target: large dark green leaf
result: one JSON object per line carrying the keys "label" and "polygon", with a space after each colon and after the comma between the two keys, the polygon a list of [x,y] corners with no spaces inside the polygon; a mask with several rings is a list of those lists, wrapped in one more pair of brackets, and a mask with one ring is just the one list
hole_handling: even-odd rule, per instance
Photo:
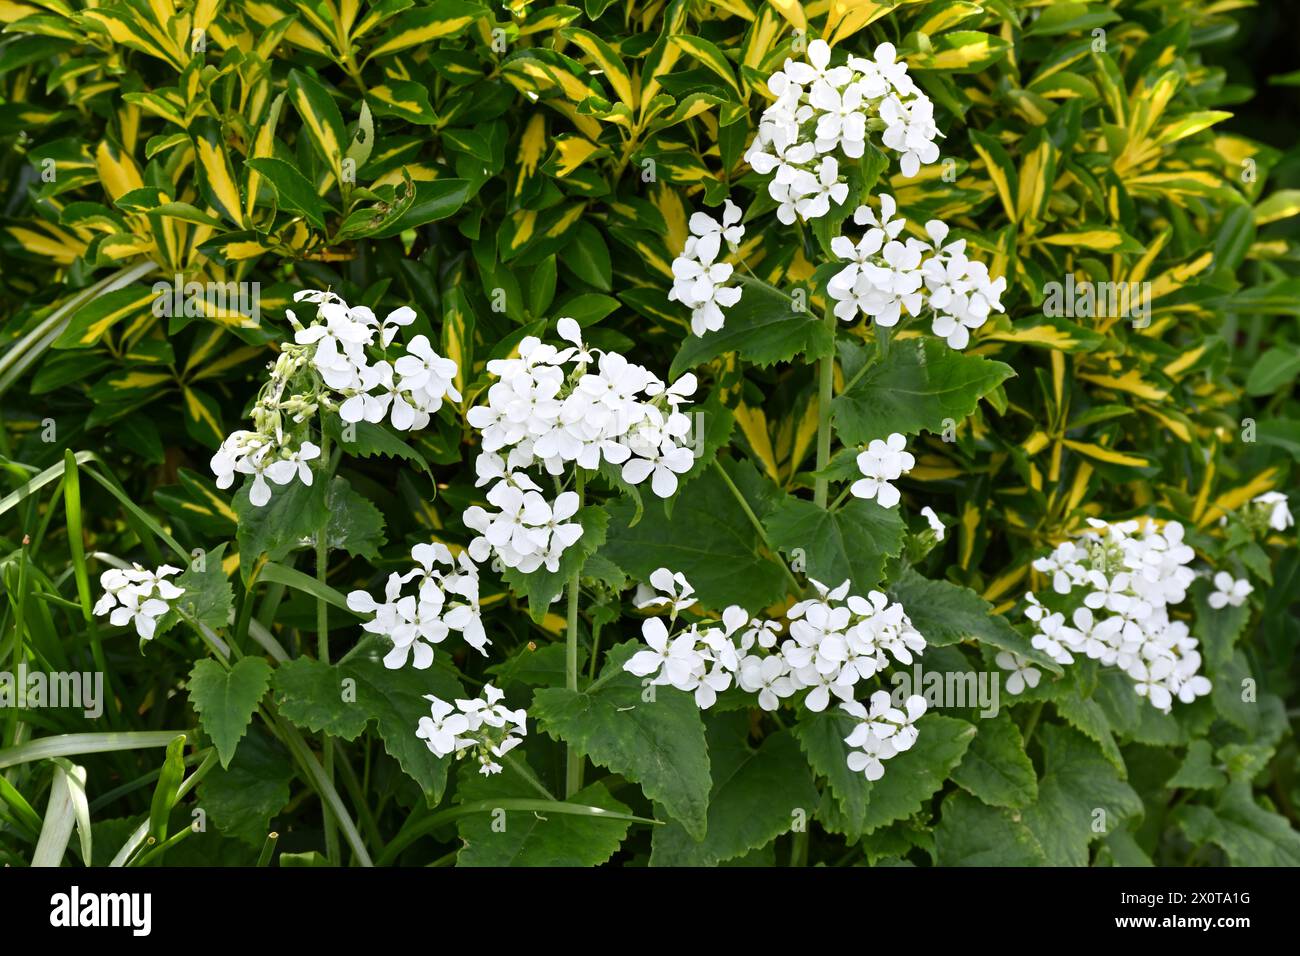
{"label": "large dark green leaf", "polygon": [[650,688],[642,686],[642,679],[623,671],[623,664],[642,646],[635,641],[612,647],[597,684],[585,692],[558,688],[537,690],[530,713],[546,733],[576,748],[593,762],[638,783],[647,797],[657,802],[694,837],[704,838],[711,785],[709,759],[701,717],[692,695],[667,687]]}
{"label": "large dark green leaf", "polygon": [[798,302],[787,293],[747,276],[736,276],[733,283],[742,289],[742,297],[738,303],[725,311],[726,321],[723,329],[687,338],[672,364],[671,377],[730,351],[757,365],[766,366],[802,355],[808,360],[823,356],[833,349],[833,332],[824,321],[806,306],[801,310],[797,309]]}
{"label": "large dark green leaf", "polygon": [[947,419],[958,424],[975,410],[979,400],[1015,372],[1006,364],[949,349],[946,345],[928,337],[897,342],[884,360],[869,367],[849,389],[832,401],[835,429],[846,445],[861,445],[894,433],[917,434],[923,431],[943,433]]}

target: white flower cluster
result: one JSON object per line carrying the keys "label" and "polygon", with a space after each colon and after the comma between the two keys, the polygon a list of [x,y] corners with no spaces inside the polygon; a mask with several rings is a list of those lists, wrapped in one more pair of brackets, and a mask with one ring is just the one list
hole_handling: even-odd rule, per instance
{"label": "white flower cluster", "polygon": [[404,574],[391,573],[386,582],[384,600],[379,603],[365,590],[353,590],[347,597],[347,606],[356,613],[375,615],[362,625],[365,631],[389,637],[394,647],[384,658],[384,665],[390,669],[402,668],[410,658],[416,669],[427,669],[434,660],[433,645],[440,643],[453,631],[458,631],[469,645],[486,655],[485,646],[489,643],[480,616],[478,568],[463,551],[457,560],[442,543],[424,543],[413,546],[411,556],[417,566]]}
{"label": "white flower cluster", "polygon": [[840,174],[840,159],[857,160],[863,156],[869,134],[879,130],[883,146],[900,154],[900,167],[905,176],[915,176],[922,165],[936,162],[940,151],[934,140],[939,135],[931,100],[915,85],[890,42],[878,46],[872,59],[849,55],[844,65],[831,66],[831,48],[820,38],[809,44],[807,63],[786,59],[783,69],[772,74],[767,84],[775,100],[764,110],[756,136],[744,158],[757,173],[773,175],[768,185],[769,194],[778,204],[778,219],[790,226],[798,217],[808,221],[828,214],[831,202],[843,204],[849,188]]}
{"label": "white flower cluster", "polygon": [[864,314],[881,327],[895,327],[905,315],[918,316],[930,309],[932,332],[956,350],[968,345],[971,331],[984,325],[993,310],[1002,311],[1001,296],[1006,288],[1005,276],[992,281],[985,263],[967,258],[964,238],[944,245],[950,228],[940,220],[930,220],[925,227],[930,243],[911,237],[899,239],[907,224],[905,218],[894,218],[898,208],[892,195],[879,196],[879,216],[867,205],[859,206],[854,215],[855,225],[869,227],[857,242],[841,234],[832,240],[832,252],[847,264],[827,282],[827,294],[837,302],[833,310],[838,318],[849,322]]}
{"label": "white flower cluster", "polygon": [[696,377],[688,373],[671,386],[618,353],[585,348],[577,321],[563,317],[558,324],[559,335],[572,346],[561,350],[529,335],[520,343],[517,358],[492,360],[486,368],[497,379],[487,391],[487,404],[469,409],[468,422],[482,433],[482,452],[476,461],[477,485],[493,484],[486,497],[496,512],[475,505],[464,512],[464,523],[478,534],[468,548],[476,562],[495,556],[505,566],[530,572],[543,565],[554,571],[563,552],[582,535],[581,524],[567,521],[577,513],[578,495],[564,491],[551,503],[525,470],[538,465],[558,480],[570,465],[594,472],[603,461],[620,467],[622,480],[634,485],[650,480],[653,493],[664,499],[676,492],[678,477],[694,464],[694,454],[688,442],[692,421],[680,408],[696,390]]}
{"label": "white flower cluster", "polygon": [[484,696],[471,700],[457,699],[453,705],[433,695],[424,695],[430,703],[430,716],[420,718],[415,735],[424,740],[429,750],[440,758],[456,752],[458,757],[472,749],[480,765],[480,773],[487,775],[501,773],[502,767],[497,761],[521,743],[526,733],[526,711],[522,708],[512,711],[501,703],[504,693],[488,683],[484,689]]}
{"label": "white flower cluster", "polygon": [[[855,717],[867,714],[853,703],[855,685],[880,673],[894,660],[908,665],[926,646],[925,638],[915,630],[900,604],[890,603],[885,594],[871,590],[865,598],[849,594],[849,581],[832,590],[812,580],[819,596],[796,603],[786,613],[787,638],[778,644],[782,622],[752,618],[743,608],[733,605],[723,610],[720,623],[693,622],[674,635],[670,630],[679,612],[694,605],[693,589],[682,575],[661,567],[651,575],[651,589],[639,592],[637,607],[667,606],[671,611],[667,624],[662,617],[646,618],[641,629],[647,648],[630,656],[623,669],[654,684],[671,686],[694,695],[697,706],[705,710],[714,704],[718,694],[733,685],[756,696],[762,710],[776,711],[783,700],[805,690],[804,705],[814,713],[825,710],[834,694]],[[892,721],[900,731],[924,713],[924,702],[907,702],[908,714],[896,721],[897,711],[878,711],[871,720],[879,724],[871,740],[855,731],[851,746],[869,748],[874,759],[883,760],[909,746],[914,736],[892,750],[879,742],[893,735],[883,724]],[[869,769],[858,757],[848,758],[855,772]]]}
{"label": "white flower cluster", "polygon": [[150,571],[135,563],[131,569],[108,569],[101,574],[100,583],[104,592],[93,608],[93,613],[98,616],[108,615],[113,627],[133,623],[140,638],[145,641],[153,638],[159,618],[166,614],[171,607],[170,603],[185,593],[185,589],[165,579],[180,572],[179,568],[164,564],[155,571]]}
{"label": "white flower cluster", "polygon": [[[334,293],[308,290],[295,293],[294,302],[305,301],[316,307],[316,319],[304,326],[291,309],[285,312],[295,331],[294,341],[281,343],[280,353],[252,411],[254,430],[237,430],[226,438],[210,463],[219,488],[230,488],[236,473],[252,476],[249,501],[260,508],[271,500],[271,484],[286,485],[296,479],[309,486],[313,481],[309,463],[320,457],[319,445],[297,436],[320,407],[336,411],[345,423],[391,421],[392,426],[402,431],[423,429],[446,396],[457,402],[461,398],[453,383],[458,370],[455,361],[437,356],[425,335],[416,335],[391,362],[386,355],[399,328],[411,324],[416,314],[409,307],[401,307],[381,321],[367,306],[352,307]],[[368,350],[377,348],[383,355],[372,362]]]}
{"label": "white flower cluster", "polygon": [[745,229],[741,222],[742,211],[728,199],[725,203],[721,223],[702,212],[695,212],[689,219],[690,234],[681,253],[672,263],[673,285],[668,295],[669,301],[678,301],[692,310],[691,325],[693,333],[698,336],[721,329],[725,321],[723,310],[735,305],[741,298],[742,290],[738,287],[726,287],[725,283],[731,278],[734,270],[733,265],[717,260],[724,240],[733,252],[743,237]]}
{"label": "white flower cluster", "polygon": [[[915,467],[915,457],[906,450],[906,437],[900,433],[892,433],[886,440],[872,439],[865,450],[858,454],[856,461],[859,470],[863,477],[855,481],[850,487],[850,492],[856,497],[868,500],[875,499],[882,508],[893,508],[899,503],[901,496],[899,490],[892,483]],[[937,523],[936,535],[942,540],[943,526],[929,508],[927,518],[933,529]]]}
{"label": "white flower cluster", "polygon": [[856,701],[846,702],[841,707],[859,721],[845,741],[852,750],[846,762],[852,771],[863,773],[868,781],[877,781],[884,775],[884,761],[911,748],[919,736],[915,723],[927,710],[926,700],[921,695],[912,695],[904,703],[902,709],[894,707],[891,695],[886,690],[878,690],[870,696],[869,707]]}
{"label": "white flower cluster", "polygon": [[1192,548],[1184,542],[1184,527],[1176,521],[1162,525],[1134,520],[1112,523],[1089,518],[1093,530],[1059,546],[1050,556],[1034,560],[1033,569],[1052,576],[1054,594],[1074,597],[1069,625],[1065,613],[1044,607],[1032,593],[1026,594],[1026,616],[1038,626],[1031,643],[1058,663],[1071,664],[1076,653],[1124,670],[1135,683],[1137,693],[1168,713],[1175,697],[1186,704],[1211,691],[1210,681],[1200,674],[1201,656],[1185,622],[1171,620],[1167,609],[1183,601],[1197,573],[1188,566],[1195,556]]}

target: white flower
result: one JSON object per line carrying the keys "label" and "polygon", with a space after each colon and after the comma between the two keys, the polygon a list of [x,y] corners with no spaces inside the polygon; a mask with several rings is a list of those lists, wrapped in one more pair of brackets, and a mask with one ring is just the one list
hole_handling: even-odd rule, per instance
{"label": "white flower", "polygon": [[436,757],[444,757],[456,751],[460,745],[460,735],[465,733],[469,728],[469,719],[449,703],[433,695],[425,695],[425,699],[431,702],[431,716],[420,718],[417,727],[416,736],[425,740],[429,749]]}
{"label": "white flower", "polygon": [[828,215],[832,201],[837,205],[844,204],[848,193],[848,184],[839,180],[838,164],[834,157],[828,155],[823,157],[814,171],[799,171],[791,185],[791,192],[799,197],[794,202],[795,211],[807,222]]}
{"label": "white flower", "polygon": [[1026,687],[1033,688],[1037,687],[1042,673],[1026,659],[1015,653],[1001,650],[995,657],[995,661],[999,667],[1012,672],[1005,681],[1006,690],[1013,695],[1018,695],[1024,691]]}
{"label": "white flower", "polygon": [[142,641],[152,639],[156,632],[158,620],[170,610],[173,602],[185,593],[185,589],[165,579],[180,572],[180,568],[162,564],[156,571],[149,571],[136,563],[130,569],[109,569],[101,574],[100,583],[104,592],[93,608],[95,616],[108,615],[112,626],[123,626],[131,622]]}
{"label": "white flower", "polygon": [[407,345],[407,353],[396,360],[393,368],[400,377],[400,390],[411,392],[417,399],[416,405],[424,412],[436,412],[445,396],[458,403],[462,398],[453,383],[458,372],[456,362],[440,356],[434,351],[426,336],[417,335]]}
{"label": "white flower", "polygon": [[871,695],[869,709],[858,702],[845,702],[841,707],[859,721],[845,741],[854,751],[848,755],[847,762],[851,771],[864,773],[869,780],[879,780],[884,774],[884,761],[911,748],[919,735],[914,723],[927,711],[926,701],[918,695],[911,695],[904,703],[904,710],[894,708],[888,691],[880,690]]}
{"label": "white flower", "polygon": [[716,261],[724,239],[733,250],[744,234],[744,226],[740,224],[741,210],[728,199],[725,204],[721,223],[701,211],[694,213],[689,220],[692,235],[687,240],[682,252],[672,263],[674,282],[668,295],[669,301],[678,301],[692,310],[691,323],[693,334],[700,335],[723,328],[725,320],[724,310],[733,306],[741,299],[742,289],[724,286],[735,270],[731,264]]}
{"label": "white flower", "polygon": [[309,486],[314,482],[309,462],[320,458],[321,448],[310,441],[303,441],[298,449],[290,453],[285,457],[271,463],[266,469],[267,476],[278,485],[284,485],[290,482],[296,477],[305,485]]}
{"label": "white flower", "polygon": [[385,667],[398,670],[409,662],[417,669],[427,669],[434,661],[434,646],[443,641],[451,631],[457,631],[468,644],[485,654],[488,641],[480,620],[478,569],[466,553],[455,558],[445,544],[415,544],[411,553],[415,567],[404,573],[391,572],[386,582],[384,601],[377,601],[365,590],[354,590],[347,595],[347,606],[355,613],[373,616],[362,624],[364,630],[388,638],[394,646],[384,658]]}
{"label": "white flower", "polygon": [[1225,571],[1219,571],[1213,579],[1215,589],[1208,597],[1208,605],[1214,609],[1221,609],[1228,605],[1239,607],[1244,603],[1249,594],[1253,592],[1253,587],[1247,579],[1234,579],[1232,575]]}
{"label": "white flower", "polygon": [[891,508],[897,505],[900,499],[900,492],[891,482],[896,480],[916,466],[914,456],[905,450],[907,438],[899,433],[893,433],[885,440],[873,439],[866,449],[857,456],[857,464],[860,472],[864,477],[854,482],[849,491],[856,497],[876,500],[882,507]]}
{"label": "white flower", "polygon": [[431,704],[431,716],[419,719],[416,736],[424,739],[431,752],[440,757],[473,749],[482,774],[498,774],[502,769],[496,758],[502,758],[519,744],[526,733],[527,714],[523,709],[511,710],[502,703],[503,692],[489,684],[484,686],[484,696],[476,699],[457,699],[453,705],[432,695],[425,695]]}
{"label": "white flower", "polygon": [[459,400],[452,383],[458,371],[454,362],[436,357],[424,336],[416,336],[409,354],[398,359],[405,374],[400,384],[394,380],[394,366],[384,359],[369,360],[377,329],[383,349],[391,344],[398,330],[414,321],[415,312],[405,305],[395,310],[381,323],[369,307],[351,307],[335,293],[304,289],[294,294],[294,302],[308,302],[317,310],[314,319],[305,325],[291,309],[285,312],[294,333],[292,341],[282,342],[269,379],[265,382],[252,411],[253,430],[238,429],[224,440],[210,463],[218,488],[230,488],[236,474],[252,476],[248,486],[249,502],[260,508],[272,499],[271,483],[284,486],[296,478],[310,486],[313,474],[307,463],[320,457],[319,446],[307,438],[308,423],[321,411],[336,412],[343,423],[380,422],[391,409],[393,426],[403,430],[424,428],[445,394]]}
{"label": "white flower", "polygon": [[694,212],[689,220],[689,227],[692,234],[698,238],[694,248],[697,256],[701,261],[712,262],[718,254],[721,241],[725,240],[732,249],[743,239],[745,228],[741,225],[742,211],[729,198],[724,201],[724,207],[721,224],[704,212]]}
{"label": "white flower", "polygon": [[918,97],[905,103],[898,95],[890,95],[881,102],[878,113],[886,126],[881,138],[884,145],[900,153],[900,167],[904,175],[910,178],[916,176],[922,164],[931,164],[939,158],[939,147],[932,141],[940,134],[933,120],[933,105],[928,98]]}
{"label": "white flower", "polygon": [[1294,525],[1294,520],[1288,506],[1288,496],[1282,493],[1273,491],[1262,494],[1252,499],[1252,503],[1261,505],[1263,510],[1268,512],[1268,521],[1269,527],[1276,531],[1283,532]]}
{"label": "white flower", "polygon": [[651,573],[650,580],[650,588],[639,584],[634,606],[642,609],[648,607],[669,605],[674,614],[695,604],[694,589],[681,572],[672,572],[667,568],[660,567]]}
{"label": "white flower", "polygon": [[646,458],[631,458],[622,466],[622,479],[633,485],[639,484],[648,477],[652,478],[652,490],[659,498],[669,498],[675,493],[678,483],[677,475],[686,473],[694,465],[694,456],[691,448],[677,447],[666,441],[664,450],[653,452]]}
{"label": "white flower", "polygon": [[945,532],[945,526],[941,520],[931,507],[926,506],[921,509],[921,513],[926,519],[930,527],[936,538],[940,542],[944,540]]}

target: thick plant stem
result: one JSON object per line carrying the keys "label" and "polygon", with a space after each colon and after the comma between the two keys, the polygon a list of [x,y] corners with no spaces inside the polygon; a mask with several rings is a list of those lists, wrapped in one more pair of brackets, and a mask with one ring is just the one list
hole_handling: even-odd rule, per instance
{"label": "thick plant stem", "polygon": [[[566,689],[576,692],[578,688],[578,618],[580,594],[580,569],[574,571],[568,583],[568,598],[566,632]],[[570,743],[566,748],[565,797],[570,799],[582,786],[582,756]],[[585,478],[580,467],[576,472],[576,490],[579,496],[579,508],[583,503]]]}
{"label": "thick plant stem", "polygon": [[[818,375],[818,426],[816,460],[817,475],[814,487],[814,502],[819,507],[826,507],[830,482],[824,473],[830,462],[831,438],[831,413],[835,360],[833,344],[830,353],[820,359]],[[831,332],[833,342],[836,329],[834,312],[828,307],[824,320]]]}
{"label": "thick plant stem", "polygon": [[[327,859],[336,865],[340,862],[340,847],[336,820],[329,807],[322,803],[324,833]],[[317,657],[323,663],[329,664],[330,659],[328,640],[328,603],[322,598],[317,598]],[[328,513],[324,522],[318,531],[315,550],[317,580],[322,584],[326,584],[328,568]],[[328,494],[329,469],[331,451],[329,436],[322,421],[320,445],[320,460],[323,464],[321,479],[328,484],[324,493]],[[327,734],[323,734],[321,739],[324,775],[332,786],[334,778],[334,749]]]}

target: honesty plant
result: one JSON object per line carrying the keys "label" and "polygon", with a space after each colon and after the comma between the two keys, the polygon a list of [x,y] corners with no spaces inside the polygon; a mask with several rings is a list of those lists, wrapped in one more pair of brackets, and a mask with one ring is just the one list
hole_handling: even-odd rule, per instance
{"label": "honesty plant", "polygon": [[605,5],[484,5],[474,0],[200,6],[104,0],[97,6],[0,7],[0,196],[0,470],[11,482],[0,494],[0,703],[20,667],[103,672],[104,724],[0,706],[0,862],[481,865],[995,865],[1298,864],[1293,587],[1300,572],[1289,500],[1300,442],[1293,191],[1277,187],[1285,151],[1235,132],[1227,110],[1252,109],[1223,48],[1244,14],[1175,0]]}

